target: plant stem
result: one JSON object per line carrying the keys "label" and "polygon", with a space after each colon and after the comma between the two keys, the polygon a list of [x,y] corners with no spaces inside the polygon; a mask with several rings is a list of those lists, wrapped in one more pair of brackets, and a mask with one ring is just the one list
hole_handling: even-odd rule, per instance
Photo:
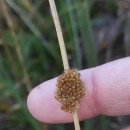
{"label": "plant stem", "polygon": [[31,82],[29,76],[27,72],[27,69],[26,68],[24,59],[19,45],[17,39],[14,29],[14,26],[13,21],[10,15],[7,7],[4,1],[5,0],[1,0],[0,2],[3,13],[5,16],[5,18],[7,22],[7,24],[10,29],[11,34],[14,40],[14,43],[18,59],[21,65],[25,80],[25,83],[28,91],[32,90],[31,89],[31,85],[32,87]]}
{"label": "plant stem", "polygon": [[18,13],[18,15],[25,24],[30,30],[30,32],[31,30],[33,34],[37,37],[44,47],[57,62],[57,57],[58,57],[55,53],[54,49],[49,47],[48,44],[47,40],[43,36],[39,29],[38,29],[27,15],[25,12],[26,11],[24,11],[16,4],[14,0],[5,0],[8,5],[14,10],[17,15]]}
{"label": "plant stem", "polygon": [[93,35],[91,22],[90,15],[90,9],[89,0],[86,0],[83,5],[84,12],[86,12],[86,16],[85,14],[86,20],[86,29],[85,27],[86,31],[86,34],[85,32],[86,36],[87,44],[85,44],[85,47],[87,51],[87,56],[89,64],[87,64],[91,67],[96,66],[97,65],[97,61],[96,48]]}
{"label": "plant stem", "polygon": [[[85,0],[84,3],[83,1],[80,8],[77,8],[77,17],[79,25],[79,30],[81,34],[81,37],[83,45],[84,55],[85,53],[87,57],[84,58],[87,58],[87,63],[89,64],[86,64],[86,66],[91,67],[93,67],[97,65],[97,61],[96,48],[94,41],[92,30],[92,28],[90,16],[90,9],[89,0]],[[74,0],[73,1],[77,2],[80,0]],[[85,20],[82,20],[83,19]]]}
{"label": "plant stem", "polygon": [[60,23],[58,15],[56,8],[56,6],[54,0],[49,0],[49,2],[51,9],[52,14],[55,26],[58,38],[60,48],[61,52],[62,59],[64,68],[64,70],[68,70],[69,69],[69,65],[67,55],[64,41],[62,32]]}
{"label": "plant stem", "polygon": [[[11,68],[12,74],[16,81],[19,81],[19,79],[17,75],[17,68],[16,70],[17,67],[13,60],[14,57],[12,55],[9,47],[4,40],[4,36],[1,34],[2,37],[3,47],[5,51],[5,53],[10,64]],[[1,32],[5,29],[3,28],[2,27],[1,22],[0,24],[0,32]]]}
{"label": "plant stem", "polygon": [[80,130],[80,126],[78,117],[77,112],[77,111],[73,113],[73,117],[75,128],[75,130]]}
{"label": "plant stem", "polygon": [[73,6],[73,4],[72,0],[67,0],[68,10],[69,15],[71,23],[72,30],[74,42],[75,48],[75,54],[77,58],[76,57],[76,61],[78,69],[81,69],[82,67],[82,59],[81,56],[82,58],[81,54],[80,41],[78,33],[78,28],[76,24],[78,24],[76,22],[76,18],[74,14],[74,10],[70,10],[69,7],[69,6]]}
{"label": "plant stem", "polygon": [[[56,7],[55,2],[54,0],[49,0],[50,7],[51,9],[52,15],[54,22],[58,38],[60,48],[61,52],[62,59],[64,68],[64,70],[69,70],[69,66],[66,50],[64,40],[61,27],[57,11]],[[74,124],[75,126],[75,130],[80,130],[80,127],[78,117],[77,112],[73,112],[75,113],[71,113],[73,114]]]}

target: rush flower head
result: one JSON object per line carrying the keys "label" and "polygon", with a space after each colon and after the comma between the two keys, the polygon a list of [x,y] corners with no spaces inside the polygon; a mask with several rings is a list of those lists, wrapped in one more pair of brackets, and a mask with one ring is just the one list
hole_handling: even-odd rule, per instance
{"label": "rush flower head", "polygon": [[79,102],[81,98],[82,97],[83,97],[85,93],[85,90],[84,85],[80,78],[80,73],[75,69],[71,69],[66,71],[61,75],[60,75],[57,81],[57,88],[55,97],[57,101],[59,101],[61,104],[61,109],[67,112],[71,112],[70,113],[74,112],[78,109],[80,105],[79,106]]}

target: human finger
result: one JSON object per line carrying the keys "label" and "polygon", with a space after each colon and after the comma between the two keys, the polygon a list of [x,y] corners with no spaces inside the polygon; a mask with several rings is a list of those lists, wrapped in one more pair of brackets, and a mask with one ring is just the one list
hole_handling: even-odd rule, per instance
{"label": "human finger", "polygon": [[130,130],[130,126],[122,129],[120,130]]}
{"label": "human finger", "polygon": [[[110,116],[114,116],[130,114],[130,68],[129,70],[130,64],[130,58],[125,58],[120,60],[119,60],[105,64],[101,66],[90,69],[80,71],[81,75],[81,80],[83,81],[86,88],[86,93],[84,97],[82,98],[80,103],[81,105],[79,109],[78,108],[79,119],[81,120],[96,116],[100,114],[108,115]],[[56,123],[71,122],[72,120],[72,115],[61,110],[60,107],[60,103],[55,100],[55,95],[56,88],[57,78],[52,79],[41,84],[37,87],[32,90],[28,97],[27,104],[28,104],[28,108],[31,114],[38,120],[42,122],[51,123]]]}

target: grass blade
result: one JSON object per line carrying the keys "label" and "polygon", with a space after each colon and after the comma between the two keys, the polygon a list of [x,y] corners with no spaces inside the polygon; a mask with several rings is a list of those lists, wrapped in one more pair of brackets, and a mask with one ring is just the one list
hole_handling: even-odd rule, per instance
{"label": "grass blade", "polygon": [[90,17],[90,13],[89,4],[88,0],[87,0],[83,2],[81,8],[79,9],[77,9],[77,15],[79,23],[79,27],[81,34],[81,36],[83,40],[83,45],[86,51],[87,59],[89,68],[90,67],[92,67],[97,65],[96,47],[94,41],[92,30],[92,27]]}
{"label": "grass blade", "polygon": [[74,11],[69,9],[69,7],[72,7],[73,5],[72,0],[67,0],[68,10],[70,18],[72,30],[74,42],[75,50],[75,55],[77,66],[77,68],[81,69],[82,67],[81,52],[79,35],[78,34],[78,30],[76,20],[74,13]]}

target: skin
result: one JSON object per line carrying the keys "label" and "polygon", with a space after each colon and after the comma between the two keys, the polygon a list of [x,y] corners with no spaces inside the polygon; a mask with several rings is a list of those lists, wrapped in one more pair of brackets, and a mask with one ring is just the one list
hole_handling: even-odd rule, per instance
{"label": "skin", "polygon": [[130,127],[126,127],[128,128],[120,129],[123,130],[130,130]]}
{"label": "skin", "polygon": [[[129,115],[130,113],[130,57],[129,57],[111,62],[97,67],[90,69],[79,71],[81,75],[81,79],[84,83],[86,89],[86,93],[84,97],[82,98],[80,102],[81,106],[78,110],[79,119],[82,120],[94,117],[98,115],[117,116]],[[42,122],[49,123],[66,123],[71,122],[73,121],[72,114],[68,113],[65,112],[60,109],[61,105],[60,104],[55,98],[55,94],[56,88],[57,78],[55,78],[48,81],[44,82],[32,90],[29,95],[27,101],[28,108],[33,117]],[[124,130],[130,130],[130,126],[129,128],[123,129]]]}

